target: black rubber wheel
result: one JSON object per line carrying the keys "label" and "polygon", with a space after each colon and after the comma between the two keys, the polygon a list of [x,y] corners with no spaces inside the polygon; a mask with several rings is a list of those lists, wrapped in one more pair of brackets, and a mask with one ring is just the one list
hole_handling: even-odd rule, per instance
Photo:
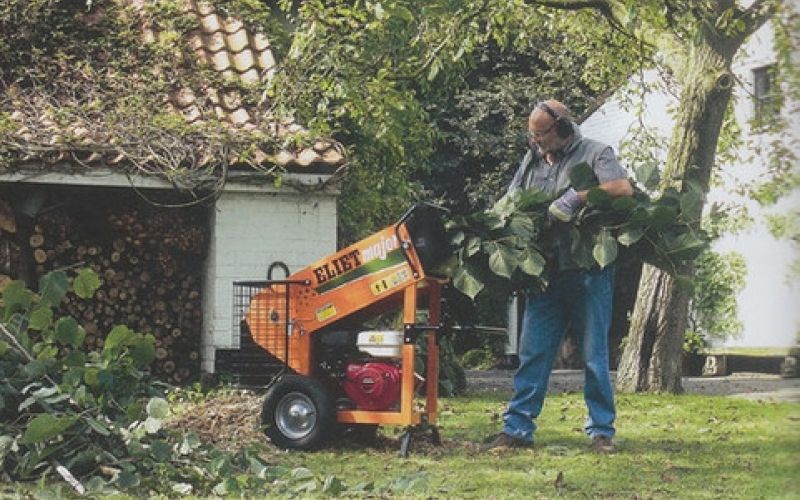
{"label": "black rubber wheel", "polygon": [[275,445],[281,448],[306,450],[319,448],[329,436],[335,421],[335,408],[329,393],[319,381],[308,377],[297,375],[284,375],[270,388],[265,396],[262,408],[261,421],[263,430]]}

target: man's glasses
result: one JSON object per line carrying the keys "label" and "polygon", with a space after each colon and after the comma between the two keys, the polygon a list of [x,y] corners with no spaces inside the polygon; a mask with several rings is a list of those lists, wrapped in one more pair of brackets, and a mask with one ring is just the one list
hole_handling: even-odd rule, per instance
{"label": "man's glasses", "polygon": [[550,127],[543,131],[533,131],[527,130],[527,137],[530,139],[540,139],[550,133],[554,129],[558,122],[554,122]]}

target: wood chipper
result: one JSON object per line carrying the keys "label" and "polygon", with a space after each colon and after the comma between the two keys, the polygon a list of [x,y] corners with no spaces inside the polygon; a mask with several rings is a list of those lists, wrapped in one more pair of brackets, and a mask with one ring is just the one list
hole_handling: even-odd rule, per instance
{"label": "wood chipper", "polygon": [[[241,318],[241,326],[268,355],[277,359],[285,369],[273,379],[265,395],[261,418],[264,431],[276,445],[284,448],[309,449],[318,447],[342,429],[369,437],[380,425],[406,425],[400,444],[400,453],[406,456],[413,429],[429,429],[433,442],[440,440],[436,429],[439,368],[437,336],[440,320],[441,289],[446,280],[431,271],[447,257],[448,250],[440,209],[429,204],[417,204],[396,223],[281,280],[235,283],[235,293],[246,298],[234,313]],[[402,314],[402,328],[376,327],[376,321],[392,313]],[[416,373],[414,367],[418,351],[425,351],[425,373]],[[415,401],[416,393],[424,387],[425,401]],[[422,334],[425,349],[418,349],[417,341]]]}

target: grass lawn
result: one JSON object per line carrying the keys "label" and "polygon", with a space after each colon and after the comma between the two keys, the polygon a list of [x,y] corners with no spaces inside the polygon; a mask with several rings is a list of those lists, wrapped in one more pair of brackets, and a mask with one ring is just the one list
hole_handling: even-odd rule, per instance
{"label": "grass lawn", "polygon": [[[498,431],[508,393],[502,392],[441,399],[439,427],[444,444],[437,448],[428,443],[424,436],[414,437],[408,459],[398,457],[400,427],[385,427],[374,447],[341,441],[317,453],[277,450],[255,429],[261,396],[245,393],[231,405],[230,393],[213,395],[200,402],[183,405],[178,416],[213,411],[219,416],[213,430],[234,429],[236,437],[224,438],[227,450],[249,448],[269,464],[268,483],[236,493],[245,498],[324,498],[335,490],[341,498],[497,499],[570,498],[720,498],[725,499],[800,498],[800,404],[753,401],[721,396],[635,394],[618,396],[617,453],[608,456],[590,452],[581,428],[585,411],[582,394],[566,394],[548,397],[538,425],[535,448],[486,453],[479,451],[481,442]],[[67,485],[50,480],[45,483],[0,483],[0,498],[76,498]],[[114,496],[118,498],[160,497],[167,498],[182,496],[168,483],[159,488]],[[194,490],[192,494],[207,495],[209,491]],[[106,498],[101,494],[92,494],[88,498]]]}
{"label": "grass lawn", "polygon": [[[334,474],[351,491],[369,483],[389,497],[442,498],[748,498],[800,498],[800,404],[750,401],[735,398],[686,395],[618,395],[617,453],[605,456],[590,452],[581,429],[585,412],[581,393],[549,397],[538,423],[535,447],[486,454],[479,451],[479,443],[499,430],[499,420],[505,405],[506,394],[485,394],[441,400],[440,430],[445,444],[437,449],[419,440],[413,441],[410,457],[400,460],[391,440],[383,440],[384,446],[372,449],[352,447],[334,448],[314,453],[291,452],[280,455],[285,466],[305,466],[321,478]],[[386,428],[383,435],[394,438],[399,429]]]}

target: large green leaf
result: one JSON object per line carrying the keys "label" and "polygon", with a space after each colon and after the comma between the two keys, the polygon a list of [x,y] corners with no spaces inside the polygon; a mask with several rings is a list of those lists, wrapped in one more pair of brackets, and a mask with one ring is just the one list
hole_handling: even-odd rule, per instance
{"label": "large green leaf", "polygon": [[62,317],[56,323],[54,329],[55,339],[65,345],[69,345],[76,348],[82,345],[85,337],[85,332],[81,326],[71,317]]}
{"label": "large green leaf", "polygon": [[678,210],[674,207],[662,205],[656,205],[650,212],[650,216],[649,221],[651,226],[655,228],[663,228],[676,222],[679,214]]}
{"label": "large green leaf", "polygon": [[545,258],[538,252],[531,248],[527,248],[521,253],[519,268],[525,273],[532,276],[540,276],[544,269],[545,265]]}
{"label": "large green leaf", "polygon": [[704,201],[704,197],[701,192],[693,191],[689,191],[682,194],[680,198],[680,208],[683,215],[691,217],[700,217]]}
{"label": "large green leaf", "polygon": [[494,251],[489,256],[489,266],[493,273],[499,276],[510,278],[513,272],[518,265],[518,252],[514,249],[504,244],[497,244]]}
{"label": "large green leaf", "polygon": [[40,279],[39,288],[39,292],[42,302],[55,306],[59,304],[63,299],[68,291],[69,283],[68,279],[65,273],[60,271],[55,271],[45,275]]}
{"label": "large green leaf", "polygon": [[587,201],[591,207],[592,206],[603,208],[609,208],[612,203],[612,198],[605,190],[598,188],[593,188],[588,191],[587,196]]}
{"label": "large green leaf", "polygon": [[63,358],[63,362],[65,366],[72,367],[81,367],[85,364],[86,360],[86,354],[78,350],[73,350]]}
{"label": "large green leaf", "polygon": [[112,329],[106,338],[103,347],[104,352],[114,349],[119,345],[128,345],[136,334],[124,325],[118,325]]}
{"label": "large green leaf", "polygon": [[35,359],[25,364],[22,368],[22,372],[26,375],[28,379],[33,380],[42,377],[47,371],[47,363],[42,359]]}
{"label": "large green leaf", "polygon": [[581,232],[576,226],[569,226],[569,232],[571,244],[570,249],[572,257],[579,266],[583,268],[588,269],[595,265],[595,259],[592,254],[592,250],[595,243],[595,239],[591,231],[587,231]]}
{"label": "large green leaf", "polygon": [[629,246],[634,244],[640,240],[645,233],[644,229],[640,227],[628,227],[620,232],[618,239],[619,243],[625,246]]}
{"label": "large green leaf", "polygon": [[3,292],[3,299],[5,312],[3,320],[8,322],[12,315],[17,312],[26,312],[32,303],[33,293],[27,289],[24,282],[19,280],[14,280],[9,283]]}
{"label": "large green leaf", "polygon": [[610,231],[606,230],[602,230],[598,236],[592,253],[597,263],[603,268],[615,261],[618,253],[618,247],[616,239],[612,235]]}
{"label": "large green leaf", "polygon": [[100,286],[101,284],[98,275],[90,268],[83,268],[73,282],[73,288],[77,296],[86,299],[91,298]]}
{"label": "large green leaf", "polygon": [[494,229],[502,228],[505,224],[505,218],[493,213],[486,211],[488,212],[481,212],[473,216],[474,222],[478,227],[483,227],[489,229],[489,230]]}
{"label": "large green leaf", "polygon": [[532,218],[521,213],[512,216],[511,220],[509,224],[509,228],[515,236],[517,236],[522,241],[527,242],[533,239],[536,233],[534,222]]}
{"label": "large green leaf", "polygon": [[469,238],[466,247],[466,254],[469,258],[474,255],[480,251],[481,245],[481,240],[478,236],[474,236]]}
{"label": "large green leaf", "polygon": [[20,442],[23,444],[32,444],[45,442],[60,435],[78,420],[79,416],[67,416],[59,417],[49,414],[42,414],[37,416],[29,423],[25,432]]}
{"label": "large green leaf", "polygon": [[51,306],[47,304],[41,304],[34,308],[29,317],[29,323],[28,327],[32,330],[40,331],[49,327],[53,318],[53,312]]}
{"label": "large green leaf", "polygon": [[514,214],[517,209],[520,196],[520,191],[515,191],[500,198],[487,212],[500,220],[504,220],[513,214]]}
{"label": "large green leaf", "polygon": [[152,334],[144,337],[140,337],[135,340],[130,352],[132,358],[137,366],[141,368],[150,364],[155,358],[155,340]]}
{"label": "large green leaf", "polygon": [[454,287],[472,299],[484,288],[484,284],[471,267],[465,265],[459,267],[454,274],[452,281]]}
{"label": "large green leaf", "polygon": [[587,162],[583,162],[574,166],[573,166],[570,172],[570,182],[574,189],[579,190],[579,191],[588,189],[598,184],[597,178],[591,166]]}
{"label": "large green leaf", "polygon": [[644,163],[635,169],[636,180],[646,188],[651,191],[655,190],[660,182],[660,176],[659,165],[654,162],[650,163]]}
{"label": "large green leaf", "polygon": [[551,200],[548,194],[538,189],[532,188],[533,189],[519,190],[514,193],[518,195],[516,203],[516,211],[534,212],[542,208],[542,215],[544,215],[543,209],[548,205]]}
{"label": "large green leaf", "polygon": [[693,260],[708,247],[707,241],[700,239],[689,233],[682,233],[673,240],[671,246],[667,251],[673,259],[686,261],[687,260]]}
{"label": "large green leaf", "polygon": [[166,419],[169,415],[169,403],[165,399],[157,397],[153,397],[147,402],[146,409],[148,416],[159,419]]}
{"label": "large green leaf", "polygon": [[623,196],[614,199],[611,205],[611,209],[619,211],[629,211],[635,208],[639,204],[633,197],[629,196]]}

